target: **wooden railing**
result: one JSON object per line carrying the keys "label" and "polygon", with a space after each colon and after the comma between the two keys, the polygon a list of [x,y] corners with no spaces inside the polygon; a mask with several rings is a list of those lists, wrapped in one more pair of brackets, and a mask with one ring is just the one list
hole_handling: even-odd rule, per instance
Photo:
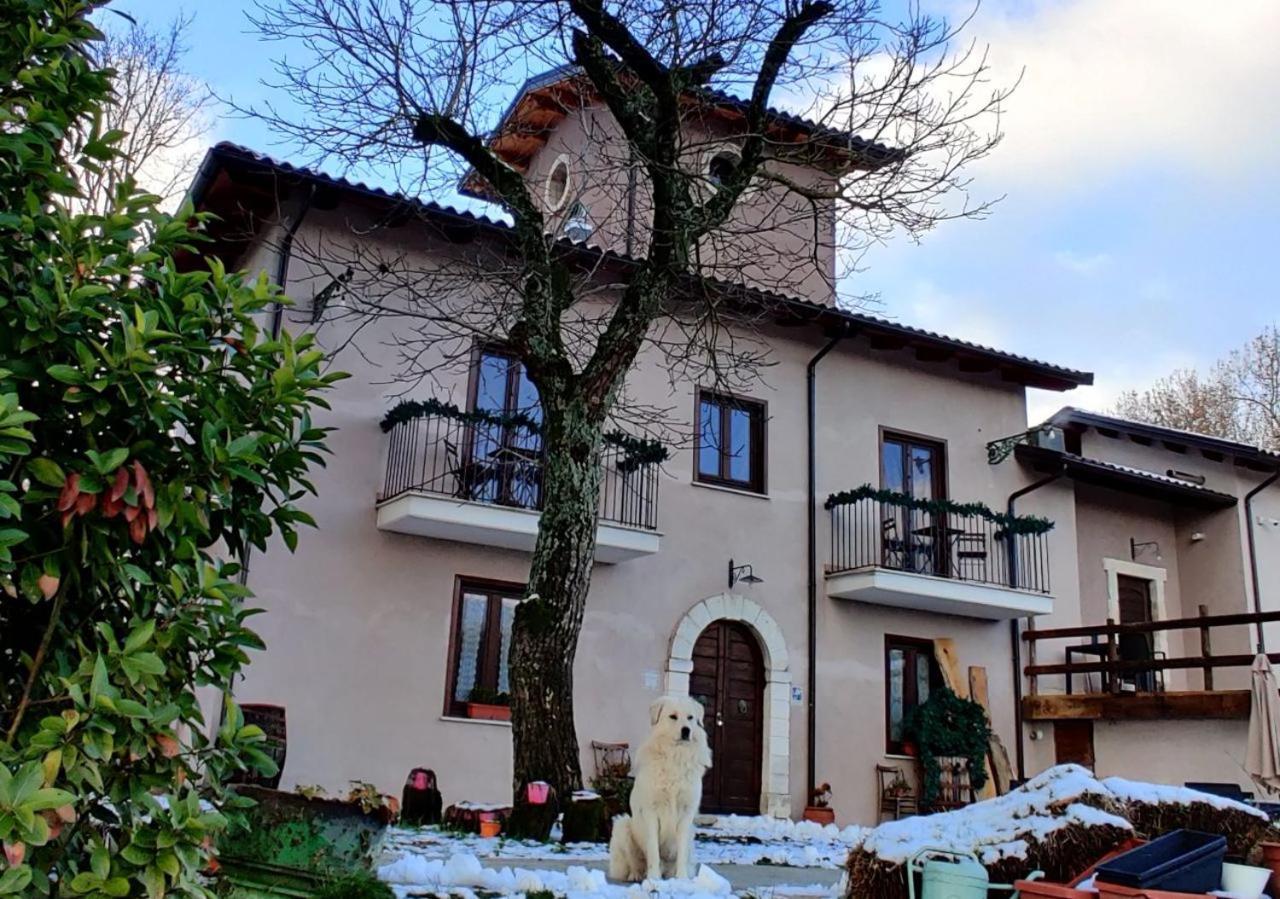
{"label": "wooden railing", "polygon": [[[1105,692],[1121,693],[1125,674],[1137,675],[1176,670],[1200,669],[1203,673],[1205,691],[1213,691],[1215,669],[1251,667],[1255,654],[1214,654],[1212,631],[1224,627],[1249,627],[1248,643],[1254,643],[1257,628],[1266,623],[1280,621],[1280,611],[1208,615],[1206,606],[1200,605],[1198,616],[1139,623],[1121,624],[1109,618],[1105,624],[1045,629],[1029,628],[1021,635],[1027,646],[1025,672],[1029,680],[1030,695],[1037,695],[1039,676],[1064,675],[1070,692],[1071,678],[1077,674],[1103,674]],[[1124,659],[1120,657],[1120,638],[1125,635],[1151,634],[1176,630],[1199,630],[1200,655],[1166,658]],[[1082,638],[1092,641],[1085,645],[1099,660],[1056,662],[1044,664],[1036,662],[1037,645],[1046,641]],[[1280,653],[1269,653],[1272,663],[1280,663]]]}

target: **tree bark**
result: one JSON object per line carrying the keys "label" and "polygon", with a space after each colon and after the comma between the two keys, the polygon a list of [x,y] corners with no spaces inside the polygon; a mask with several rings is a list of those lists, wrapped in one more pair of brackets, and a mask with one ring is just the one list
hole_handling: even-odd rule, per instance
{"label": "tree bark", "polygon": [[525,783],[546,780],[564,803],[583,785],[573,707],[573,666],[593,564],[600,482],[601,418],[581,396],[560,397],[543,395],[543,509],[531,566],[526,599],[517,610],[513,629],[510,669],[513,739],[513,785],[518,807]]}

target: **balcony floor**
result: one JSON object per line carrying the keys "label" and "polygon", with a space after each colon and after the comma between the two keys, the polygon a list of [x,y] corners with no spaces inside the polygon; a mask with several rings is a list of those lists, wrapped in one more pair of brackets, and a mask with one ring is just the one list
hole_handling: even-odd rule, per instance
{"label": "balcony floor", "polygon": [[1011,618],[1047,614],[1052,610],[1053,598],[1046,594],[991,584],[878,567],[868,567],[826,574],[827,594],[832,597],[891,607],[992,620],[1006,620]]}
{"label": "balcony floor", "polygon": [[[424,492],[405,492],[377,504],[377,527],[381,530],[445,540],[531,552],[535,543],[539,517],[538,511],[458,499]],[[661,536],[659,532],[599,521],[595,557],[598,562],[611,564],[652,555],[658,552]]]}

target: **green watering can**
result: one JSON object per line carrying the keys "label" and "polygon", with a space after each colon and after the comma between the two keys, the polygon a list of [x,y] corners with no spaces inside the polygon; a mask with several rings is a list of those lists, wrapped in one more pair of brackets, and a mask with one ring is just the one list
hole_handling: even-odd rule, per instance
{"label": "green watering can", "polygon": [[1018,899],[1018,893],[1012,885],[991,884],[986,870],[974,854],[927,848],[920,851],[907,862],[907,880],[910,899],[916,898],[916,874],[920,876],[920,899],[987,899],[989,890],[1006,890],[1012,893],[1011,899]]}

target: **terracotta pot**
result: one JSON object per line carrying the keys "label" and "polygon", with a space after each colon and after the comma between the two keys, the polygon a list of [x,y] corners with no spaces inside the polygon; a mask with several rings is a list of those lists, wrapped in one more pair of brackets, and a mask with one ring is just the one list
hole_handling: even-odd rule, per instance
{"label": "terracotta pot", "polygon": [[829,807],[825,807],[807,806],[803,814],[803,819],[825,825],[834,823],[835,819],[834,810]]}
{"label": "terracotta pot", "polygon": [[510,721],[510,707],[506,705],[496,705],[484,703],[468,702],[466,705],[467,717],[482,720],[493,720]]}
{"label": "terracotta pot", "polygon": [[481,837],[486,838],[497,837],[501,831],[501,823],[496,820],[489,820],[485,821],[481,821],[479,827],[479,833]]}
{"label": "terracotta pot", "polygon": [[913,758],[918,757],[918,747],[913,741],[905,741],[902,745],[903,754]]}
{"label": "terracotta pot", "polygon": [[1280,893],[1280,843],[1270,842],[1262,842],[1260,846],[1262,850],[1263,866],[1271,869],[1273,873],[1268,885],[1268,894],[1273,895]]}

